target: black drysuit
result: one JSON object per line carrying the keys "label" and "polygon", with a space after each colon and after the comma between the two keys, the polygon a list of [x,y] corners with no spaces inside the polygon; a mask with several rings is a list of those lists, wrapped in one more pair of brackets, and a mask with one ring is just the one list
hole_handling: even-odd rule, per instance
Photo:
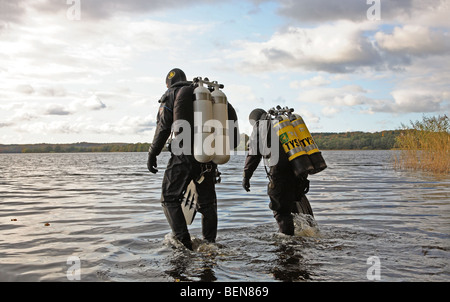
{"label": "black drysuit", "polygon": [[[161,203],[167,219],[176,238],[180,241],[188,248],[192,249],[190,236],[188,230],[181,206],[181,202],[184,194],[191,180],[197,180],[201,174],[205,177],[201,183],[195,182],[198,197],[197,202],[197,209],[202,215],[202,232],[205,239],[210,242],[214,242],[217,234],[217,204],[215,188],[216,165],[211,162],[207,164],[202,164],[196,161],[192,153],[192,147],[191,152],[187,154],[176,155],[172,153],[165,172],[162,184],[162,188]],[[193,101],[194,97],[193,93],[194,89],[190,82],[178,82],[170,87],[161,99],[161,103],[157,117],[157,125],[153,141],[149,151],[149,158],[153,156],[158,156],[165,144],[171,133],[174,120],[175,105],[184,102],[188,103]],[[236,121],[237,117],[235,109],[228,103],[228,119]],[[238,129],[234,129],[235,138],[231,150],[235,148],[239,139]],[[188,119],[191,126],[191,136],[193,133],[193,113]],[[182,111],[188,111],[186,108]]]}
{"label": "black drysuit", "polygon": [[[269,171],[270,179],[268,186],[268,195],[270,199],[269,207],[273,212],[276,220],[279,226],[279,231],[290,236],[294,234],[294,226],[292,214],[300,212],[295,202],[303,200],[301,204],[309,207],[309,203],[305,195],[309,187],[309,182],[306,175],[301,178],[296,177],[286,154],[279,140],[277,138],[278,152],[279,156],[276,164],[271,166]],[[266,118],[267,114],[263,114],[260,120],[255,123],[252,132],[249,143],[249,150],[245,162],[243,177],[249,180],[260,163],[266,150],[261,150],[261,146],[271,147],[271,136],[276,136],[270,123]],[[312,214],[312,209],[300,209],[303,213]],[[275,156],[274,152],[273,152],[266,157]],[[261,121],[265,123],[262,127],[259,126]]]}

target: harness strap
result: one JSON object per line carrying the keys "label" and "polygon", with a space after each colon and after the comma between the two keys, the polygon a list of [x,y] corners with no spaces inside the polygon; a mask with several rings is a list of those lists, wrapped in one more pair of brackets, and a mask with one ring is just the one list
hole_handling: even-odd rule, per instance
{"label": "harness strap", "polygon": [[195,181],[199,184],[201,184],[203,182],[204,178],[204,174],[208,173],[212,171],[212,164],[207,163],[205,164],[201,164],[201,172],[197,180]]}

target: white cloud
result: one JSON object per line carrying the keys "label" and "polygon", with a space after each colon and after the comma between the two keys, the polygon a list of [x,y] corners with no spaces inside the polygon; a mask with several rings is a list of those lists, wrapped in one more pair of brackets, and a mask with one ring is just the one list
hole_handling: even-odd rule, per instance
{"label": "white cloud", "polygon": [[[167,9],[181,9],[198,5],[202,5],[206,2],[211,2],[211,0],[187,0],[183,1],[173,0],[128,0],[126,1],[120,0],[96,1],[80,0],[80,7],[81,8],[80,15],[82,21],[95,21],[107,19],[119,15],[140,14],[155,11],[159,11]],[[34,1],[22,0],[8,1],[10,0],[0,0],[0,5],[2,9],[0,12],[0,20],[4,20],[10,22],[23,22],[30,10],[38,14],[45,14],[47,13],[60,14],[65,17],[68,10],[73,7],[75,1],[47,0]]]}
{"label": "white cloud", "polygon": [[345,106],[350,107],[358,105],[362,105],[367,104],[370,100],[364,95],[368,92],[364,88],[358,85],[347,85],[337,88],[328,87],[314,88],[306,90],[302,90],[299,94],[298,100],[311,103],[318,103],[329,107],[336,106]]}
{"label": "white cloud", "polygon": [[[9,19],[5,26],[0,22],[0,108],[9,110],[0,112],[1,126],[2,131],[28,133],[33,140],[41,136],[44,141],[47,133],[60,133],[86,135],[90,133],[123,135],[127,134],[148,133],[153,127],[155,118],[149,119],[142,117],[142,112],[151,113],[156,117],[156,110],[150,101],[155,103],[164,92],[164,77],[171,66],[162,72],[160,67],[170,64],[168,56],[183,57],[192,47],[196,48],[195,40],[187,36],[198,38],[204,33],[212,28],[196,20],[172,21],[161,21],[145,18],[134,19],[130,16],[110,15],[102,19],[86,18],[79,22],[73,22],[65,18],[65,0],[61,9],[61,3],[41,1],[28,5],[24,2],[16,2],[22,16]],[[39,4],[49,4],[48,9],[38,8]],[[141,5],[150,6],[148,0]],[[49,10],[54,5],[55,11]]]}
{"label": "white cloud", "polygon": [[40,121],[16,124],[15,129],[20,132],[24,132],[29,134],[42,136],[54,134],[71,134],[69,135],[80,134],[84,135],[97,134],[111,136],[135,135],[142,133],[147,133],[155,127],[155,119],[150,115],[143,118],[138,116],[125,116],[116,122],[109,122],[99,123],[90,118],[80,117],[67,119]]}
{"label": "white cloud", "polygon": [[89,110],[98,110],[106,108],[106,105],[102,102],[98,96],[94,95],[93,95],[81,101],[82,102],[75,103],[75,106],[79,106],[85,108]]}
{"label": "white cloud", "polygon": [[[346,20],[358,23],[367,21],[367,11],[374,6],[375,1],[357,0],[341,0],[337,1],[323,0],[278,0],[279,7],[278,11],[280,15],[289,17],[292,20],[302,24],[306,23],[311,24],[340,21]],[[382,22],[387,23],[412,23],[421,24],[427,26],[449,26],[450,0],[401,0],[389,1],[379,0],[380,6],[380,17]],[[257,3],[270,1],[272,0],[252,0]]]}
{"label": "white cloud", "polygon": [[71,121],[69,122],[61,120],[55,120],[53,121],[43,121],[28,123],[19,124],[15,128],[16,131],[25,133],[33,135],[45,136],[51,134],[57,133],[72,134],[77,134],[81,132],[82,124],[78,121]]}
{"label": "white cloud", "polygon": [[[377,22],[367,20],[366,12],[371,5],[359,0],[330,1],[326,0],[279,0],[279,13],[283,16],[288,16],[298,22],[273,34],[268,40],[260,42],[235,41],[236,51],[231,57],[241,61],[239,68],[248,72],[298,71],[322,71],[330,73],[345,73],[386,70],[402,70],[414,64],[417,58],[435,55],[448,55],[450,51],[450,37],[448,31],[450,27],[450,0],[431,0],[423,1],[415,0],[381,1],[381,20]],[[386,25],[397,24],[392,33]],[[266,0],[254,0],[256,4]],[[300,83],[292,83],[295,87]]]}
{"label": "white cloud", "polygon": [[381,58],[370,40],[364,36],[364,31],[373,27],[373,24],[357,24],[350,22],[343,21],[332,24],[327,24],[312,28],[289,27],[285,31],[277,32],[267,42],[254,42],[240,41],[235,44],[242,49],[238,51],[233,55],[244,62],[239,66],[248,71],[267,71],[296,69],[333,72],[350,72],[360,67],[377,65]]}
{"label": "white cloud", "polygon": [[[280,8],[279,10],[280,14],[290,17],[290,18],[299,22],[315,23],[320,22],[347,20],[354,22],[361,22],[367,20],[367,10],[373,6],[372,0],[368,5],[367,0],[341,0],[337,1],[321,0],[279,0]],[[381,14],[382,18],[388,18],[411,12],[412,7],[411,0],[397,0],[395,1],[381,1]]]}
{"label": "white cloud", "polygon": [[331,81],[320,75],[319,75],[312,78],[306,80],[298,81],[293,81],[290,83],[290,87],[294,89],[305,88],[323,86],[325,86],[331,83]]}
{"label": "white cloud", "polygon": [[373,114],[377,112],[400,114],[398,113],[442,112],[449,108],[449,102],[450,90],[439,90],[435,91],[417,88],[406,89],[396,89],[391,92],[392,98],[380,99],[372,98],[368,96],[370,92],[357,85],[349,85],[338,88],[329,88],[311,89],[299,92],[299,101],[319,104],[323,105],[322,114],[326,116],[333,116],[349,108],[358,108],[360,114]]}
{"label": "white cloud", "polygon": [[19,85],[16,87],[16,91],[20,92],[27,95],[33,94],[35,92],[34,88],[30,85],[24,84],[26,85]]}
{"label": "white cloud", "polygon": [[391,93],[394,99],[394,103],[386,104],[378,109],[381,111],[394,112],[400,113],[405,112],[441,112],[445,103],[449,102],[450,91],[445,92],[435,91],[431,91],[416,89],[411,89],[407,90],[396,90]]}
{"label": "white cloud", "polygon": [[320,120],[320,117],[315,114],[307,109],[303,108],[301,108],[296,111],[298,113],[299,113],[308,125],[311,124],[319,124]]}
{"label": "white cloud", "polygon": [[250,134],[253,129],[248,121],[249,114],[256,108],[261,108],[267,110],[267,105],[262,98],[258,96],[258,92],[250,85],[234,84],[226,85],[226,88],[224,90],[230,103],[232,104],[241,120],[239,122],[240,132]]}
{"label": "white cloud", "polygon": [[[248,114],[256,107],[267,109],[275,105],[299,106],[309,122],[318,128],[331,120],[318,117],[348,116],[346,127],[359,128],[350,124],[362,114],[373,121],[379,112],[392,112],[404,117],[411,112],[441,112],[449,109],[449,94],[450,70],[446,62],[450,60],[449,29],[449,0],[415,0],[381,1],[381,20],[377,22],[368,21],[366,13],[370,5],[364,0],[277,0],[268,5],[260,5],[267,0],[249,0],[245,3],[203,0],[197,1],[154,1],[140,0],[82,1],[81,22],[72,22],[66,18],[67,3],[61,0],[13,1],[0,0],[0,118],[1,138],[45,141],[49,133],[54,134],[55,140],[82,141],[86,137],[104,140],[126,137],[129,142],[138,137],[150,140],[158,105],[157,101],[164,92],[164,77],[172,67],[180,67],[190,76],[216,77],[227,86],[224,91],[240,116],[242,128],[246,132]],[[241,11],[251,10],[247,3],[256,4],[260,9],[246,15]],[[197,17],[209,8],[212,13]]]}
{"label": "white cloud", "polygon": [[69,111],[63,106],[59,104],[48,104],[44,113],[46,115],[68,115],[72,113]]}
{"label": "white cloud", "polygon": [[66,91],[64,88],[60,87],[50,87],[46,86],[48,87],[43,87],[38,89],[38,94],[47,97],[62,97],[66,96]]}
{"label": "white cloud", "polygon": [[[81,115],[106,108],[106,105],[96,96],[95,95],[85,98],[76,98],[71,101],[71,97],[58,98],[59,102],[55,102],[53,98],[45,99],[39,96],[35,96],[24,101],[12,103],[0,106],[1,110],[8,113],[5,119],[5,125],[21,130],[30,129],[23,125],[28,122],[32,122],[39,129],[45,128],[51,130],[59,127],[61,124],[58,123],[53,119],[58,116]],[[53,117],[51,125],[46,128],[45,124],[49,123],[45,120],[49,117]],[[65,132],[67,133],[69,129],[74,129],[74,127],[65,126]]]}
{"label": "white cloud", "polygon": [[370,97],[370,91],[358,85],[345,85],[340,87],[314,87],[309,89],[301,90],[298,95],[298,102],[307,103],[321,106],[321,115],[328,117],[332,117],[345,112],[353,112],[353,114],[371,114],[376,111],[379,112],[385,112],[386,104],[389,104],[390,100],[381,100]]}
{"label": "white cloud", "polygon": [[375,38],[382,49],[390,52],[409,55],[423,56],[430,55],[449,54],[450,50],[450,36],[448,32],[435,30],[435,31],[423,26],[411,25],[406,25],[402,27],[395,27],[392,34],[388,34],[381,32],[376,33]]}
{"label": "white cloud", "polygon": [[124,116],[118,121],[114,123],[105,123],[95,127],[89,126],[89,130],[97,133],[106,134],[117,134],[122,135],[131,134],[135,134],[143,132],[147,132],[151,130],[155,127],[156,123],[155,119],[153,115],[148,115],[144,117],[136,116]]}
{"label": "white cloud", "polygon": [[327,106],[323,108],[321,112],[324,116],[331,117],[336,115],[341,110],[339,109],[340,108]]}
{"label": "white cloud", "polygon": [[[88,20],[81,22],[72,22],[53,14],[34,14],[30,12],[30,17],[25,19],[19,24],[14,24],[3,30],[0,39],[0,65],[7,76],[8,81],[21,81],[20,85],[24,85],[23,80],[33,78],[41,85],[45,82],[85,83],[91,81],[101,81],[105,76],[122,73],[129,70],[135,59],[149,52],[159,53],[159,55],[180,55],[182,51],[186,51],[192,40],[185,37],[196,33],[192,37],[197,37],[211,28],[199,22],[178,23],[157,21],[149,19],[135,20],[126,17],[114,18],[98,21]],[[174,45],[183,45],[182,49]]]}

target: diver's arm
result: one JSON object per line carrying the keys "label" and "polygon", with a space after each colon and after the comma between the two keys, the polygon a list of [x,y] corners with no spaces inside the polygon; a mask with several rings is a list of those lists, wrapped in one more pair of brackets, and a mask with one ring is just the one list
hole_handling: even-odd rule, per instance
{"label": "diver's arm", "polygon": [[155,131],[153,141],[149,149],[147,166],[150,172],[155,173],[159,170],[156,169],[157,165],[156,158],[161,152],[164,147],[167,140],[170,137],[172,124],[173,124],[173,110],[170,105],[165,102],[162,102],[159,109],[157,116],[157,125]]}
{"label": "diver's arm", "polygon": [[243,179],[242,183],[243,187],[247,192],[250,191],[250,180],[254,172],[257,168],[262,158],[261,152],[259,152],[258,143],[259,136],[257,123],[256,124],[249,140],[249,144],[248,153],[245,162],[244,170],[243,175]]}

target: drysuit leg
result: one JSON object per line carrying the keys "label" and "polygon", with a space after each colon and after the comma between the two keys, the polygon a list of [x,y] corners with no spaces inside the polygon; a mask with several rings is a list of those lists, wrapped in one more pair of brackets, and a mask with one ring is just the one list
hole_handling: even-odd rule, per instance
{"label": "drysuit leg", "polygon": [[161,202],[165,215],[175,237],[187,247],[187,248],[192,250],[192,243],[184,216],[181,207],[181,198],[183,193],[191,179],[189,178],[190,170],[190,166],[186,159],[182,156],[175,156],[173,154],[169,161],[163,178]]}
{"label": "drysuit leg", "polygon": [[295,229],[293,219],[293,217],[291,213],[284,214],[274,211],[274,216],[276,221],[277,221],[279,228],[279,232],[280,232],[287,235],[294,235],[294,231]]}
{"label": "drysuit leg", "polygon": [[274,217],[278,224],[280,232],[287,235],[294,235],[294,228],[295,230],[292,214],[291,214],[295,204],[295,185],[291,185],[289,179],[273,177],[271,181],[268,186],[268,193],[270,200],[269,208],[273,211]]}
{"label": "drysuit leg", "polygon": [[188,249],[192,250],[192,244],[190,236],[182,209],[180,204],[176,202],[163,202],[162,205],[165,215],[175,237]]}
{"label": "drysuit leg", "polygon": [[215,242],[217,234],[218,221],[217,208],[217,202],[215,188],[215,172],[216,166],[211,164],[210,172],[203,174],[204,178],[200,184],[196,183],[196,187],[198,194],[198,210],[202,215],[202,232],[204,239],[210,242]]}
{"label": "drysuit leg", "polygon": [[201,207],[197,210],[202,214],[202,232],[204,239],[208,241],[209,242],[214,243],[217,235],[218,218],[217,213],[217,205],[215,202],[214,204],[210,204],[205,207]]}

